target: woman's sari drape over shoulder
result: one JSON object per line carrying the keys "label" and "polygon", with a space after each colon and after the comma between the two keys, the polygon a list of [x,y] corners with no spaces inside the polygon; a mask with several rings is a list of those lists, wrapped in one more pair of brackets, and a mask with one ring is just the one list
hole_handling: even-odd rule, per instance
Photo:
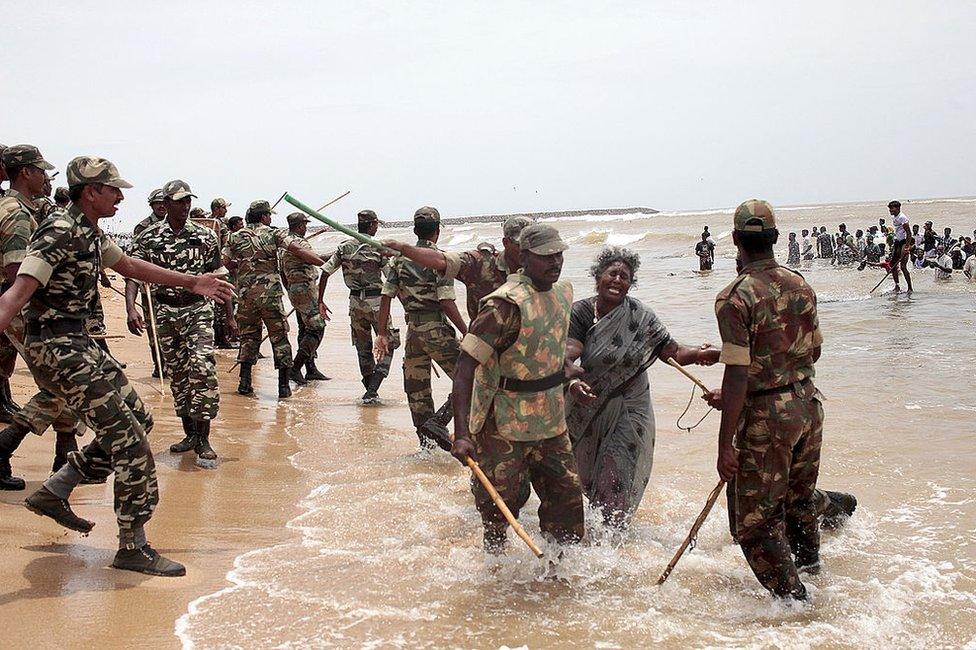
{"label": "woman's sari drape over shoulder", "polygon": [[655,425],[646,370],[653,362],[671,336],[652,310],[635,299],[627,297],[622,304],[594,324],[587,334],[580,362],[586,373],[586,379],[598,397],[592,405],[584,405],[568,397],[567,404],[567,423],[584,491],[591,502],[603,508],[605,516],[624,524],[639,504],[650,476],[655,438]]}

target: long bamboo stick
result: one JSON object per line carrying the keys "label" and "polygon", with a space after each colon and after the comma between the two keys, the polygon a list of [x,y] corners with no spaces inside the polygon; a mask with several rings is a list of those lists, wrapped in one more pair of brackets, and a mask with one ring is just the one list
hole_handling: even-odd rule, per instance
{"label": "long bamboo stick", "polygon": [[499,494],[478,464],[474,459],[467,457],[466,462],[468,466],[491,497],[493,501],[516,533],[537,557],[542,558],[544,555],[542,551],[536,544],[513,515]]}
{"label": "long bamboo stick", "polygon": [[695,521],[683,542],[657,581],[656,585],[661,585],[666,581],[687,548],[696,540],[698,532],[706,519],[725,484],[725,480],[720,480],[709,496],[703,509]]}
{"label": "long bamboo stick", "polygon": [[676,369],[697,385],[703,392],[708,393],[709,391],[706,385],[691,373],[678,363],[671,357],[666,360],[667,363]]}

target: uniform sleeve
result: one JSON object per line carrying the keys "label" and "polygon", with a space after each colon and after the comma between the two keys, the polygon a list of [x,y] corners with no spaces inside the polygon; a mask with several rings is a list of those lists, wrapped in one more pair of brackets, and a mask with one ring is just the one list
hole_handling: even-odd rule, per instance
{"label": "uniform sleeve", "polygon": [[477,250],[458,253],[448,252],[443,252],[446,261],[447,267],[443,273],[443,277],[450,280],[459,279],[463,282],[465,277],[470,276],[471,271],[482,258]]}
{"label": "uniform sleeve", "polygon": [[341,250],[342,246],[340,244],[321,268],[322,273],[330,276],[341,267]]}
{"label": "uniform sleeve", "polygon": [[285,230],[277,228],[273,230],[274,234],[274,238],[276,245],[279,249],[286,249],[297,239]]}
{"label": "uniform sleeve", "polygon": [[216,233],[211,231],[208,241],[211,250],[205,268],[208,272],[219,273],[223,275],[227,275],[227,269],[223,266],[221,254],[221,248],[220,241]]}
{"label": "uniform sleeve", "polygon": [[439,275],[436,287],[436,296],[438,300],[455,300],[456,296],[453,279],[449,278],[445,275]]}
{"label": "uniform sleeve", "polygon": [[388,269],[384,283],[381,292],[383,296],[394,297],[398,294],[400,286],[398,270],[399,266],[395,263],[392,263],[387,267]]}
{"label": "uniform sleeve", "polygon": [[733,365],[746,366],[751,365],[749,316],[745,304],[734,294],[725,299],[721,299],[716,302],[716,315],[721,339],[723,343],[719,361],[727,365]]}
{"label": "uniform sleeve", "polygon": [[18,209],[6,218],[2,228],[4,233],[2,248],[2,266],[21,263],[24,259],[30,242],[33,226],[31,218],[24,209]]}
{"label": "uniform sleeve", "polygon": [[69,254],[72,239],[68,228],[70,224],[62,219],[53,219],[45,222],[34,232],[25,257],[17,274],[34,278],[43,286],[47,285],[55,268],[65,260]]}
{"label": "uniform sleeve", "polygon": [[485,363],[494,355],[503,353],[516,341],[521,327],[519,308],[507,301],[493,298],[488,300],[471,324],[468,332],[462,340],[460,348],[480,363]]}
{"label": "uniform sleeve", "polygon": [[115,241],[102,232],[99,243],[101,254],[101,262],[102,268],[109,268],[115,265],[124,257],[124,253]]}
{"label": "uniform sleeve", "polygon": [[145,261],[149,261],[147,257],[147,251],[144,243],[144,239],[140,234],[133,239],[130,248],[130,257]]}

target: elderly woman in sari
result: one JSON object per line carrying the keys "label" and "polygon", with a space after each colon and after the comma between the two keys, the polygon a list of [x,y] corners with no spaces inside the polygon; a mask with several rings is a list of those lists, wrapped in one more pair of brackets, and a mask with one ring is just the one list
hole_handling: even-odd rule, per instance
{"label": "elderly woman in sari", "polygon": [[709,345],[687,346],[676,342],[651,309],[628,295],[640,264],[638,255],[623,247],[606,247],[598,256],[590,271],[596,282],[596,295],[573,303],[567,347],[567,363],[572,365],[578,359],[596,398],[587,403],[567,396],[566,415],[583,489],[591,504],[601,508],[605,523],[617,527],[626,527],[641,500],[651,472],[655,437],[655,423],[646,369],[657,359],[674,359],[681,365],[695,364],[710,365],[718,361],[720,350]]}

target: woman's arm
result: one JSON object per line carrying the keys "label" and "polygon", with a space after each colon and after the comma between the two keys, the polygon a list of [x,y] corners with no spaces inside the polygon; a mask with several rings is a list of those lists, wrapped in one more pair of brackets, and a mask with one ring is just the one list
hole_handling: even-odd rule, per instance
{"label": "woman's arm", "polygon": [[721,352],[719,348],[715,348],[709,343],[704,343],[699,346],[689,346],[681,344],[672,339],[664,345],[659,354],[659,358],[663,361],[673,358],[681,366],[694,364],[703,365],[712,365],[718,361]]}

